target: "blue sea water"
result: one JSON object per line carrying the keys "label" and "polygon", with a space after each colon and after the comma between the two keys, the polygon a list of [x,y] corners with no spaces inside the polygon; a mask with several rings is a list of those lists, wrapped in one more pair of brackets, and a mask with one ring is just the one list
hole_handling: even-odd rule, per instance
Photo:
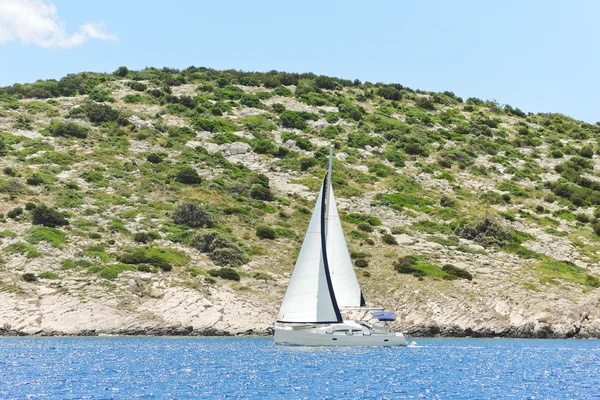
{"label": "blue sea water", "polygon": [[66,337],[58,338],[24,338],[0,337],[0,399],[135,399],[237,398],[308,399],[399,399],[403,398],[480,399],[494,398],[577,399],[600,398],[600,340],[442,339],[418,339],[418,346],[405,348],[311,348],[274,346],[271,338]]}

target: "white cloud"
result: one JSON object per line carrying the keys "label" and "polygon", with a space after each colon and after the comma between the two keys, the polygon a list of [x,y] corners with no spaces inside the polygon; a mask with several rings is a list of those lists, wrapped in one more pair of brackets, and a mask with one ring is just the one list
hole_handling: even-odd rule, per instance
{"label": "white cloud", "polygon": [[68,34],[63,23],[58,17],[57,9],[51,2],[47,4],[42,0],[0,0],[0,43],[18,40],[25,44],[31,44],[47,48],[57,47],[64,48],[70,48],[78,46],[90,39],[94,39],[118,42],[118,36],[105,32],[103,22],[95,23],[86,23],[80,27],[79,31],[71,35]]}

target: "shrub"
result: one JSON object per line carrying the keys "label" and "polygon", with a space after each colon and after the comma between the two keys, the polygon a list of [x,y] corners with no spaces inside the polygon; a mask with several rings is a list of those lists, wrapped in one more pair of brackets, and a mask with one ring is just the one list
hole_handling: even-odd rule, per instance
{"label": "shrub", "polygon": [[210,270],[208,271],[209,275],[216,277],[219,277],[223,279],[236,281],[240,281],[241,278],[238,272],[231,268],[225,267],[218,270]]}
{"label": "shrub", "polygon": [[81,126],[71,122],[63,122],[55,120],[52,120],[49,126],[48,130],[52,136],[59,137],[67,137],[86,138],[88,134],[88,128]]}
{"label": "shrub", "polygon": [[458,278],[466,279],[470,281],[473,279],[472,274],[471,274],[467,271],[464,269],[455,266],[450,264],[447,264],[442,267],[443,271]]}
{"label": "shrub", "polygon": [[157,255],[154,255],[148,258],[147,257],[147,262],[153,266],[159,268],[163,271],[167,272],[172,270],[172,267],[170,263],[165,259]]}
{"label": "shrub", "polygon": [[400,273],[405,274],[412,274],[418,277],[423,277],[427,275],[419,269],[413,267],[418,264],[420,260],[419,257],[412,255],[406,255],[408,256],[401,257],[395,262],[393,264],[395,270]]}
{"label": "shrub", "polygon": [[591,217],[589,215],[582,213],[577,213],[579,214],[575,214],[575,219],[580,222],[584,223],[588,223],[591,221]]}
{"label": "shrub", "polygon": [[254,141],[252,144],[252,149],[255,153],[262,154],[274,154],[277,152],[277,148],[275,144],[271,141],[267,139],[261,139]]}
{"label": "shrub", "polygon": [[128,73],[129,72],[128,68],[124,66],[120,66],[113,74],[118,76],[121,77],[125,77]]}
{"label": "shrub", "polygon": [[23,214],[23,210],[21,207],[17,207],[7,212],[7,217],[12,219],[16,219],[17,218],[21,215]]}
{"label": "shrub", "polygon": [[307,126],[307,124],[300,113],[294,111],[290,111],[286,110],[280,114],[280,118],[282,126],[289,128],[293,128],[301,130],[305,129]]}
{"label": "shrub", "polygon": [[346,221],[357,224],[366,223],[372,226],[379,226],[382,224],[380,219],[376,217],[367,214],[353,213],[345,214],[342,218]]}
{"label": "shrub", "polygon": [[429,98],[425,97],[418,97],[415,101],[415,103],[418,107],[429,110],[435,110],[435,106],[434,104]]}
{"label": "shrub", "polygon": [[36,208],[37,206],[36,204],[31,202],[27,202],[25,205],[25,210],[31,211],[32,210]]}
{"label": "shrub", "polygon": [[149,153],[146,158],[149,163],[156,164],[160,163],[164,160],[163,159],[159,154],[155,153]]}
{"label": "shrub", "polygon": [[365,268],[369,265],[367,260],[360,258],[361,259],[356,259],[354,262],[355,267],[361,268]]}
{"label": "shrub", "polygon": [[439,158],[438,163],[445,168],[449,168],[456,163],[460,168],[465,168],[475,163],[475,159],[472,155],[461,149],[453,147],[443,149],[439,153]]}
{"label": "shrub", "polygon": [[27,282],[33,282],[37,281],[37,278],[35,274],[31,273],[24,273],[22,276],[22,280],[26,281]]}
{"label": "shrub", "polygon": [[202,181],[200,177],[194,168],[187,166],[180,169],[177,173],[175,178],[177,182],[184,184],[198,184]]}
{"label": "shrub", "polygon": [[600,288],[600,279],[598,279],[598,278],[588,274],[586,274],[584,283],[585,283],[586,286],[589,286],[595,288]]}
{"label": "shrub", "polygon": [[217,248],[212,251],[209,254],[210,259],[216,264],[222,266],[227,265],[235,267],[240,266],[246,264],[249,260],[246,254],[241,248],[237,247],[232,247],[230,248]]}
{"label": "shrub", "polygon": [[239,266],[245,264],[249,261],[241,244],[235,239],[222,233],[215,231],[209,230],[201,233],[194,237],[189,245],[204,253],[208,253],[209,257],[218,265],[222,265]]}
{"label": "shrub", "polygon": [[357,225],[357,227],[358,229],[365,232],[369,232],[369,233],[374,231],[373,227],[369,224],[364,222],[362,222]]}
{"label": "shrub", "polygon": [[202,206],[192,203],[183,203],[177,207],[172,216],[173,221],[175,224],[186,225],[193,228],[212,228],[215,224],[215,220],[211,214]]}
{"label": "shrub", "polygon": [[144,264],[141,264],[137,265],[137,270],[140,272],[152,272],[152,269],[150,265]]}
{"label": "shrub", "polygon": [[592,224],[592,228],[595,233],[595,234],[600,236],[600,220],[595,220]]}
{"label": "shrub", "polygon": [[457,202],[453,199],[447,196],[442,196],[440,200],[440,205],[443,207],[455,207],[456,203]]}
{"label": "shrub", "polygon": [[377,94],[388,100],[396,101],[400,101],[402,98],[402,92],[396,88],[392,86],[385,86],[383,87],[382,87],[377,90]]}
{"label": "shrub", "polygon": [[285,97],[292,97],[293,95],[292,91],[287,88],[284,86],[278,86],[273,92],[274,94]]}
{"label": "shrub", "polygon": [[81,112],[88,118],[90,122],[98,124],[105,122],[117,121],[120,117],[120,113],[118,110],[111,107],[107,105],[89,102],[81,106]]}
{"label": "shrub", "polygon": [[396,245],[398,244],[397,241],[394,236],[391,235],[387,233],[386,233],[381,236],[382,240],[385,244],[392,245]]}
{"label": "shrub", "polygon": [[265,201],[270,201],[274,200],[274,197],[269,188],[259,184],[254,184],[251,186],[250,193],[250,197],[254,199]]}
{"label": "shrub", "polygon": [[501,247],[505,247],[509,245],[513,238],[512,234],[499,223],[491,218],[487,217],[485,218],[469,222],[464,222],[457,227],[454,232],[457,236],[472,240],[485,247],[490,247],[494,246]]}
{"label": "shrub", "polygon": [[305,171],[313,167],[317,164],[317,161],[313,158],[301,158],[299,161],[301,171]]}
{"label": "shrub", "polygon": [[55,209],[48,207],[44,205],[40,205],[33,210],[32,211],[32,225],[41,225],[54,228],[61,226],[68,225],[69,223],[62,213]]}
{"label": "shrub", "polygon": [[256,229],[256,236],[262,239],[268,239],[272,240],[276,238],[276,233],[274,229],[268,226],[258,226]]}
{"label": "shrub", "polygon": [[127,83],[127,85],[133,90],[135,91],[142,92],[146,90],[148,86],[145,84],[141,82],[136,81],[132,81]]}
{"label": "shrub", "polygon": [[592,147],[590,146],[585,146],[581,148],[578,151],[579,156],[586,158],[592,158],[594,153],[594,151]]}
{"label": "shrub", "polygon": [[149,236],[147,232],[138,232],[134,234],[134,236],[133,240],[136,242],[143,243],[147,243],[151,241],[152,240]]}

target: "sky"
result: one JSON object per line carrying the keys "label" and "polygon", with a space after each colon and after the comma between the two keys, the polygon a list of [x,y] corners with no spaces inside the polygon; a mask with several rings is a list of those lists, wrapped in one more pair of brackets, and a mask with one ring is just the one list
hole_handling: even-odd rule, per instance
{"label": "sky", "polygon": [[429,91],[451,91],[464,98],[475,97],[517,107],[527,112],[558,112],[592,123],[600,120],[600,0],[514,0],[492,1],[470,0],[392,0],[388,1],[320,0],[287,1],[279,0],[200,1],[174,0],[0,0],[0,86],[52,78],[83,71],[111,72],[124,65],[131,69],[166,66],[183,69],[190,66],[257,71],[307,72],[363,81],[393,83]]}

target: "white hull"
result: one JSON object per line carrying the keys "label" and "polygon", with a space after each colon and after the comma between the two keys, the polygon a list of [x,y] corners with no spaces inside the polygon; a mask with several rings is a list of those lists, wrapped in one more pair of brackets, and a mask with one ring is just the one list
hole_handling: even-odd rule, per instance
{"label": "white hull", "polygon": [[286,345],[319,346],[407,346],[408,344],[402,333],[394,332],[389,332],[385,327],[372,327],[357,323],[353,321],[345,321],[344,324],[293,326],[275,327],[274,332],[274,344]]}

